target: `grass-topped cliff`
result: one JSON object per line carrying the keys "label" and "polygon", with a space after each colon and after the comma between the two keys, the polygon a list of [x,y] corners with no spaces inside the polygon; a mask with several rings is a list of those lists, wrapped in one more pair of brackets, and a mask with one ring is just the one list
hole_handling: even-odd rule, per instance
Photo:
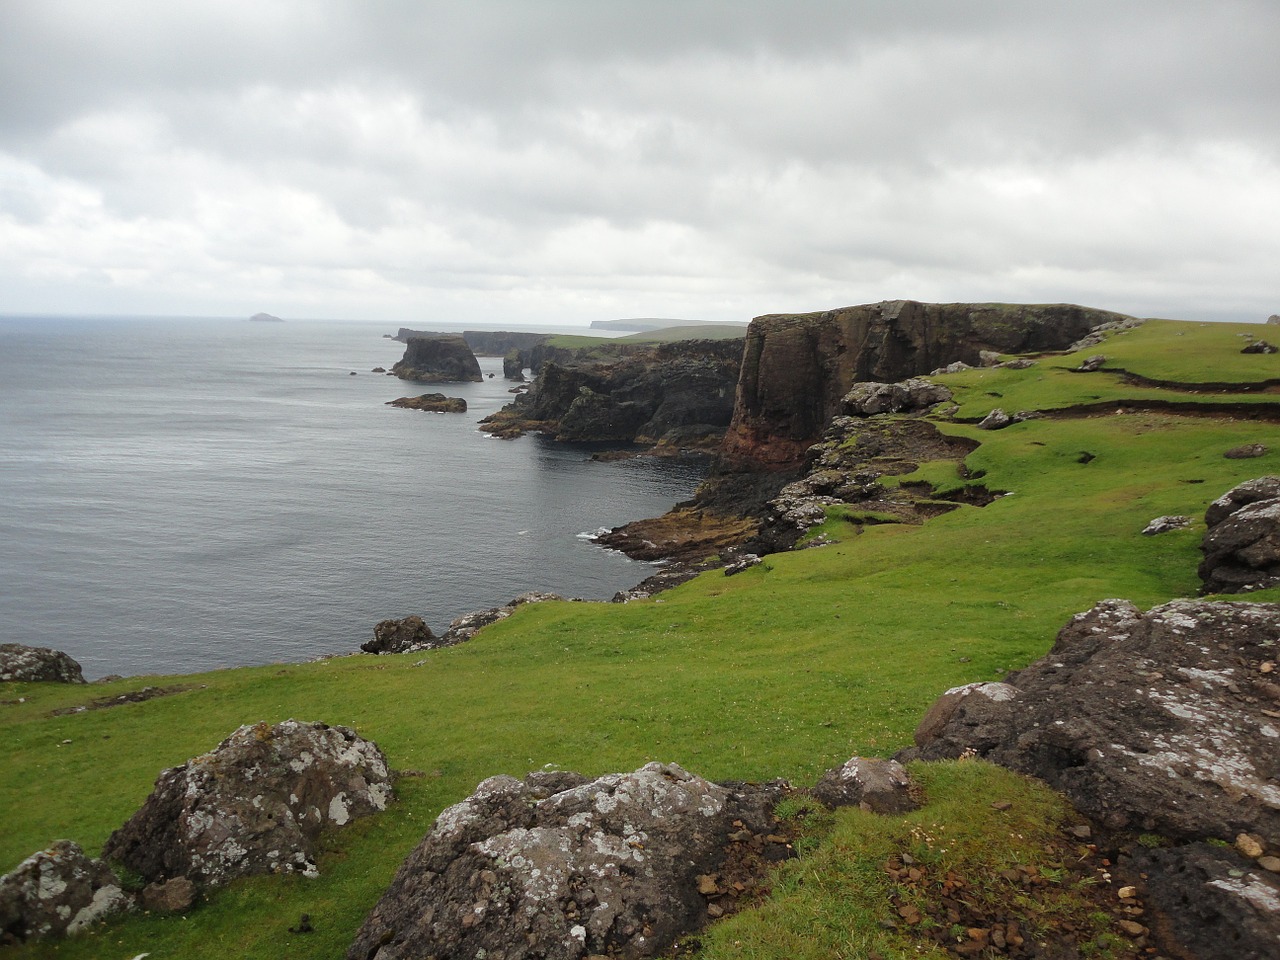
{"label": "grass-topped cliff", "polygon": [[[1280,356],[1239,353],[1262,327],[1160,321],[1126,331],[1075,355],[1045,357],[1026,369],[973,370],[935,378],[956,392],[956,419],[937,419],[939,430],[979,442],[963,465],[989,489],[1010,492],[984,507],[965,506],[921,524],[864,524],[837,511],[821,531],[837,543],[778,555],[733,578],[714,571],[645,602],[529,604],[463,646],[421,654],[343,657],[315,663],[227,670],[192,676],[133,678],[90,687],[10,684],[1,689],[0,872],[57,838],[74,838],[92,854],[143,801],[159,771],[206,751],[242,723],[297,718],[349,725],[380,745],[403,776],[390,810],[333,835],[318,878],[268,877],[235,883],[184,917],[137,916],[60,944],[10,948],[12,957],[341,957],[362,919],[438,812],[488,776],[553,766],[593,774],[636,768],[648,760],[675,761],[713,780],[788,778],[803,786],[854,754],[885,756],[906,745],[925,708],[948,686],[1000,677],[1042,655],[1065,620],[1105,597],[1125,597],[1142,607],[1194,593],[1206,504],[1242,479],[1280,472],[1280,395],[1258,387],[1280,381]],[[707,957],[943,956],[882,925],[871,877],[904,842],[940,847],[984,863],[1007,854],[1049,878],[1061,866],[1044,860],[1047,830],[1065,813],[1055,799],[992,768],[962,763],[924,776],[929,802],[921,813],[873,824],[858,810],[815,818],[807,858],[788,868],[764,912],[739,916],[703,941]],[[957,463],[938,461],[896,481],[928,480],[939,496],[964,484]],[[1046,413],[1001,431],[979,431],[974,422],[996,407]],[[103,709],[68,711],[150,685],[170,688],[169,695]],[[1008,826],[989,825],[991,803],[1017,794],[1021,847]],[[1164,513],[1196,516],[1191,529],[1144,538],[1146,522]],[[1102,916],[1078,916],[1100,956],[1116,950]],[[1271,448],[1260,459],[1225,459],[1223,451],[1257,441]],[[1098,373],[1072,372],[1088,355],[1109,357]],[[1084,899],[1052,906],[1065,917],[1088,907]],[[288,933],[305,911],[316,932]]]}

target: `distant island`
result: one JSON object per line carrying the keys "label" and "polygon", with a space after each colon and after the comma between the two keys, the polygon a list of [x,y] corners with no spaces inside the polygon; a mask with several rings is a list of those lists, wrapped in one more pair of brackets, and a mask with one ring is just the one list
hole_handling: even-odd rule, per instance
{"label": "distant island", "polygon": [[248,318],[251,322],[284,322],[282,318],[263,312],[259,312]]}

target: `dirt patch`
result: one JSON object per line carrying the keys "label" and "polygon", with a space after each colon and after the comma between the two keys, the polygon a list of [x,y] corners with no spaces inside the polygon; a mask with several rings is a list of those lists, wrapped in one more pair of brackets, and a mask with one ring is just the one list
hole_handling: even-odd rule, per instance
{"label": "dirt patch", "polygon": [[114,696],[96,698],[89,703],[61,708],[51,711],[50,716],[62,716],[103,709],[134,703],[138,703],[195,689],[202,689],[207,685],[182,684],[166,687],[146,687]]}

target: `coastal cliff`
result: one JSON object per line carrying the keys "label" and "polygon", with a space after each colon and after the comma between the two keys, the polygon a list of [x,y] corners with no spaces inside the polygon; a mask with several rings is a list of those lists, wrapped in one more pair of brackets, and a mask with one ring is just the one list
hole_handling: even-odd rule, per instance
{"label": "coastal cliff", "polygon": [[840,400],[857,381],[895,382],[958,361],[977,366],[982,352],[1017,353],[1063,350],[1099,324],[1130,319],[1119,313],[1066,304],[926,303],[898,300],[803,314],[775,314],[754,318],[748,330],[733,418],[721,450],[722,467],[729,470],[793,469],[840,409]]}
{"label": "coastal cliff", "polygon": [[480,382],[483,378],[476,356],[463,338],[455,335],[441,334],[410,338],[404,356],[390,371],[401,379],[419,382]]}

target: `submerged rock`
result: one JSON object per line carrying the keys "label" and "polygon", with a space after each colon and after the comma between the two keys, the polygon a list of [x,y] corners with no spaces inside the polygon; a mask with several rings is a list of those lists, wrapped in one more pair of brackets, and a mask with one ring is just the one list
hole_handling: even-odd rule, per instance
{"label": "submerged rock", "polygon": [[0,682],[40,682],[85,683],[80,664],[64,652],[48,648],[34,647],[13,643],[0,644]]}
{"label": "submerged rock", "polygon": [[730,897],[715,880],[733,836],[740,839],[772,830],[771,808],[783,788],[779,785],[716,785],[673,765],[651,763],[633,773],[613,774],[589,781],[575,774],[533,774],[523,780],[501,775],[482,782],[470,798],[442,812],[431,831],[401,867],[393,883],[366,920],[348,952],[348,960],[459,960],[485,956],[516,960],[556,957],[571,960],[604,955],[636,958],[654,956],[725,910],[712,900]]}
{"label": "submerged rock", "polygon": [[78,845],[68,840],[62,840],[26,859],[14,870],[0,878],[0,944],[57,938],[78,933],[96,921],[131,908],[134,901],[122,890],[119,880],[106,864],[86,856]]}
{"label": "submerged rock", "polygon": [[103,856],[122,863],[149,882],[184,876],[198,885],[216,885],[241,875],[286,872],[315,876],[320,831],[384,809],[391,796],[390,770],[380,749],[348,728],[289,720],[270,726],[265,723],[242,726],[213,751],[162,772],[145,804],[107,840]]}

